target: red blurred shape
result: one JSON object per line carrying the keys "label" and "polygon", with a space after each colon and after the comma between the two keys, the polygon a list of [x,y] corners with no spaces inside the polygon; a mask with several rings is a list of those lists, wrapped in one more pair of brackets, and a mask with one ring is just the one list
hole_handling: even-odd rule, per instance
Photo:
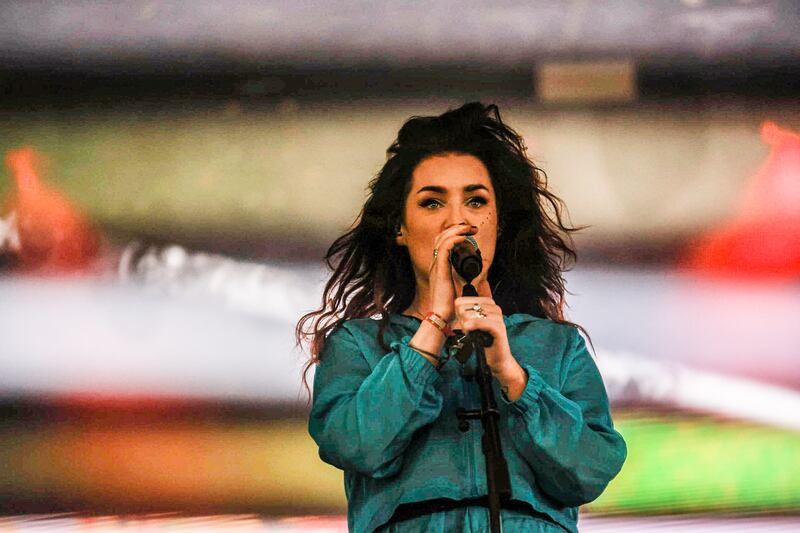
{"label": "red blurred shape", "polygon": [[761,125],[761,139],[772,148],[765,162],[751,180],[741,197],[736,216],[730,221],[700,237],[691,244],[680,266],[686,268],[720,276],[749,277],[783,279],[800,277],[800,135],[768,121]]}
{"label": "red blurred shape", "polygon": [[9,202],[10,211],[15,211],[20,244],[18,254],[20,267],[26,271],[38,274],[60,274],[84,271],[98,254],[100,246],[100,237],[87,218],[61,193],[42,182],[37,171],[40,160],[31,146],[7,151],[5,161],[15,183]]}

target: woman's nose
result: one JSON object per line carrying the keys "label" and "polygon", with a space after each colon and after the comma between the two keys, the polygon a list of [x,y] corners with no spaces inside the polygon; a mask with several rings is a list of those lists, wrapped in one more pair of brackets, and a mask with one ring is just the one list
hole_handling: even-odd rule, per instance
{"label": "woman's nose", "polygon": [[462,223],[469,223],[461,206],[450,206],[448,212],[447,223],[448,227],[454,225]]}

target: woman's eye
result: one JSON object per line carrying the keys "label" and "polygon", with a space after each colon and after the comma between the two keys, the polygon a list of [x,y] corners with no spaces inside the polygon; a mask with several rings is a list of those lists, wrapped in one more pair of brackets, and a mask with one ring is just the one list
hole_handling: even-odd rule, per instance
{"label": "woman's eye", "polygon": [[471,204],[477,202],[479,206],[481,205],[485,205],[487,202],[484,198],[480,197],[474,197],[469,200],[470,205]]}
{"label": "woman's eye", "polygon": [[[479,207],[488,203],[487,200],[481,197],[474,197],[468,200],[468,204],[472,205],[476,203],[478,208]],[[429,199],[419,204],[422,207],[427,208],[434,205],[440,205],[439,201],[435,199]]]}

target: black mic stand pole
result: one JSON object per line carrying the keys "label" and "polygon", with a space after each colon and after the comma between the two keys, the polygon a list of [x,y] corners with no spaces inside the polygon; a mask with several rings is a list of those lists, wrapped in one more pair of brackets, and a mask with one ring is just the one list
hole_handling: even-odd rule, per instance
{"label": "black mic stand pole", "polygon": [[[502,533],[502,525],[500,513],[501,503],[511,498],[511,487],[508,467],[502,451],[498,425],[499,413],[494,396],[491,370],[486,361],[484,347],[491,346],[494,339],[488,332],[476,330],[467,334],[467,341],[476,355],[477,363],[476,379],[481,395],[481,410],[469,410],[459,409],[457,415],[459,419],[459,430],[464,431],[469,430],[468,419],[480,418],[483,426],[482,446],[485,457],[489,506],[491,533]],[[479,296],[471,280],[463,287],[462,296]]]}

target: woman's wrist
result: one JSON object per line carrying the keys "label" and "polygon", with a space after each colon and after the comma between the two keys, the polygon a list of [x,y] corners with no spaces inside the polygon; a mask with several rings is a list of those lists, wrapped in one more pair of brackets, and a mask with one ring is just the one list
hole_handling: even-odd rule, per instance
{"label": "woman's wrist", "polygon": [[430,311],[424,315],[424,320],[432,324],[446,337],[453,335],[453,332],[448,323],[446,319],[440,314],[435,311]]}
{"label": "woman's wrist", "polygon": [[438,359],[435,360],[421,352],[428,352],[432,354],[439,354],[444,344],[444,337],[437,327],[427,321],[423,321],[415,334],[409,342],[410,347],[414,348],[434,364],[438,366]]}
{"label": "woman's wrist", "polygon": [[434,305],[434,306],[430,308],[430,311],[435,313],[447,323],[451,320],[452,316],[452,310],[448,311]]}
{"label": "woman's wrist", "polygon": [[526,371],[515,360],[513,363],[499,372],[493,372],[494,376],[500,383],[502,391],[510,401],[516,401],[521,396],[523,391],[527,384],[529,377]]}
{"label": "woman's wrist", "polygon": [[429,352],[418,347],[414,345],[412,340],[408,345],[410,348],[419,353],[435,366],[438,370],[442,364],[441,358],[436,354]]}

